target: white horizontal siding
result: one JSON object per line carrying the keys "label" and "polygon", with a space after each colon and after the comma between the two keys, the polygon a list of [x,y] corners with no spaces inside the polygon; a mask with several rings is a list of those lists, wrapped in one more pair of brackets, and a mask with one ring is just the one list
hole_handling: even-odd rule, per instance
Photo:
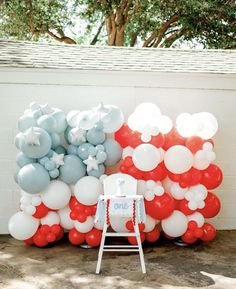
{"label": "white horizontal siding", "polygon": [[219,122],[219,131],[215,139],[217,158],[217,162],[224,172],[224,182],[216,191],[222,202],[222,212],[212,221],[218,229],[236,229],[236,136],[235,132],[236,122],[236,79],[235,75],[212,75],[161,73],[115,73],[62,71],[5,69],[0,71],[0,159],[1,163],[0,174],[0,233],[7,233],[7,221],[14,212],[18,210],[19,190],[13,180],[13,176],[17,151],[14,146],[14,137],[17,132],[16,122],[19,117],[32,101],[37,101],[41,103],[48,103],[52,106],[61,108],[67,112],[74,109],[87,109],[97,105],[101,101],[119,106],[128,117],[138,103],[150,101],[157,104],[164,114],[171,116],[173,121],[180,112],[191,112],[208,111],[214,114]]}

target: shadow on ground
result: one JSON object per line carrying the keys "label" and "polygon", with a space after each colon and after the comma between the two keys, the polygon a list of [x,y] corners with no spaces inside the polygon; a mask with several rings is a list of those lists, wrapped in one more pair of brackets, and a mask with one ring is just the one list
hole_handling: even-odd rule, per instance
{"label": "shadow on ground", "polygon": [[187,289],[193,288],[222,289],[236,289],[236,231],[219,231],[215,241],[211,243],[200,243],[193,246],[185,247],[177,247],[169,241],[165,240],[161,240],[153,246],[144,246],[144,250],[147,269],[147,274],[143,275],[140,270],[139,256],[133,253],[127,254],[105,253],[102,264],[102,271],[100,275],[94,275],[97,258],[98,249],[83,249],[70,245],[67,240],[63,240],[59,243],[52,247],[43,249],[26,246],[23,242],[17,241],[8,236],[0,236],[0,288],[11,289],[41,289],[68,288],[72,289],[76,288],[83,289],[119,289],[123,288],[148,289],[156,288],[169,289],[178,289],[182,288]]}

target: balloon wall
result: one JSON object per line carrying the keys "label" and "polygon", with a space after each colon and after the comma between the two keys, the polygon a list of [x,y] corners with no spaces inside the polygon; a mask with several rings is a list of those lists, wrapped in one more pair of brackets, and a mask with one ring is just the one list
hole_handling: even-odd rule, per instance
{"label": "balloon wall", "polygon": [[[218,128],[217,121],[212,114],[205,112],[191,114],[185,113],[178,115],[175,125],[170,118],[162,113],[156,105],[149,103],[140,104],[128,118],[128,122],[124,124],[124,115],[118,107],[111,105],[103,105],[84,111],[73,110],[66,115],[62,110],[33,102],[18,120],[19,133],[15,137],[15,144],[19,151],[16,160],[18,168],[14,178],[21,190],[20,209],[9,221],[9,232],[14,238],[39,247],[44,247],[59,240],[68,232],[69,241],[76,246],[85,243],[91,246],[100,245],[103,224],[98,223],[94,224],[94,217],[99,196],[103,191],[102,181],[108,168],[120,164],[119,168],[120,172],[130,174],[138,180],[138,193],[144,196],[147,216],[146,223],[139,225],[142,242],[157,242],[161,232],[169,239],[180,238],[186,243],[193,243],[199,240],[210,241],[214,239],[216,232],[214,227],[206,220],[216,216],[220,209],[220,200],[213,191],[222,183],[222,171],[213,161],[215,160],[214,143],[212,139]],[[110,223],[113,230],[119,232],[128,232],[133,230],[132,219],[111,217]],[[128,241],[132,244],[136,243],[135,237],[129,237]]]}
{"label": "balloon wall", "polygon": [[[120,172],[129,174],[138,180],[138,193],[144,195],[147,218],[145,225],[139,228],[142,232],[142,241],[154,242],[160,237],[160,230],[168,239],[182,238],[183,242],[191,244],[199,240],[210,241],[214,239],[216,232],[214,226],[209,223],[207,219],[215,217],[220,212],[220,201],[216,194],[211,192],[221,184],[223,175],[221,169],[213,163],[216,157],[212,137],[216,134],[218,127],[216,118],[208,112],[194,113],[196,114],[183,113],[178,116],[175,125],[168,116],[162,114],[160,110],[156,105],[149,103],[144,103],[137,106],[133,113],[128,118],[128,122],[121,127],[115,134],[115,138],[123,148],[122,161],[120,167]],[[122,230],[132,231],[132,222],[124,219]],[[129,239],[130,243],[135,243],[135,239]],[[116,226],[112,227],[117,230]]]}
{"label": "balloon wall", "polygon": [[19,151],[16,160],[18,168],[14,178],[21,190],[20,207],[21,211],[12,216],[9,222],[9,232],[15,238],[29,244],[34,244],[39,247],[43,247],[62,238],[65,232],[69,232],[69,239],[72,244],[78,245],[86,242],[89,246],[96,246],[100,245],[102,224],[94,224],[94,217],[98,198],[103,189],[100,177],[104,175],[105,167],[115,165],[120,161],[122,154],[122,149],[118,142],[107,136],[120,129],[124,121],[124,115],[118,107],[111,105],[102,105],[86,111],[70,111],[67,116],[62,110],[33,102],[30,106],[18,120],[18,128],[20,132],[16,135],[15,144]]}

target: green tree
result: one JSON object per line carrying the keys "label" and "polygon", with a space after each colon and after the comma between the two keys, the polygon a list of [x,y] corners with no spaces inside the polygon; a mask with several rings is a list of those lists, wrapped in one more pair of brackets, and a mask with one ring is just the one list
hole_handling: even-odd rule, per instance
{"label": "green tree", "polygon": [[68,1],[62,0],[2,0],[0,6],[0,37],[5,37],[14,39],[31,40],[52,39],[70,44],[107,44],[113,46],[169,47],[179,45],[183,42],[196,43],[201,44],[207,48],[216,48],[231,49],[236,48],[236,7],[235,0],[132,0],[72,0]]}

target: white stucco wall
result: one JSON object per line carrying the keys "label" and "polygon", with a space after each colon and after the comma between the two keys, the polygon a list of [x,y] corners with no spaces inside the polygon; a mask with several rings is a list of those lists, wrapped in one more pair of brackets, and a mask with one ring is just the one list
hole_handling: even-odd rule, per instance
{"label": "white stucco wall", "polygon": [[94,72],[63,71],[28,69],[9,69],[0,69],[0,195],[0,233],[7,233],[7,223],[10,216],[18,210],[19,196],[19,191],[13,179],[14,168],[17,151],[14,146],[14,137],[17,132],[16,122],[19,117],[32,101],[36,101],[60,108],[67,112],[73,109],[89,109],[101,102],[118,105],[128,117],[138,103],[150,101],[157,104],[164,114],[169,115],[174,120],[180,112],[193,112],[208,111],[217,117],[219,124],[219,131],[215,138],[217,158],[216,162],[224,171],[224,182],[216,191],[222,202],[222,211],[212,222],[220,229],[236,229],[236,135],[235,131],[236,121],[236,75],[217,75],[211,74],[207,75],[190,73],[186,74],[162,73],[154,73]]}

